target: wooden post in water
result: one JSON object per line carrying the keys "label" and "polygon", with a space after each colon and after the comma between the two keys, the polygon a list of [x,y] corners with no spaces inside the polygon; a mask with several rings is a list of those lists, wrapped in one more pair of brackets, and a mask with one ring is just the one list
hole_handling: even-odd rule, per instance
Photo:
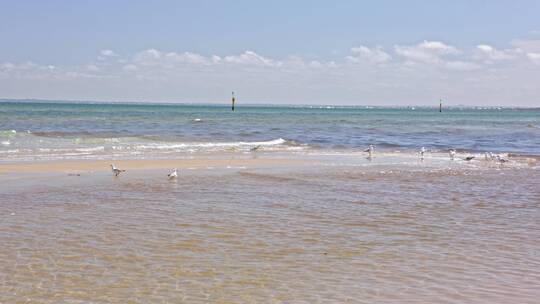
{"label": "wooden post in water", "polygon": [[232,92],[232,111],[235,111],[235,94],[236,93]]}
{"label": "wooden post in water", "polygon": [[440,99],[440,103],[439,112],[442,113],[442,99]]}

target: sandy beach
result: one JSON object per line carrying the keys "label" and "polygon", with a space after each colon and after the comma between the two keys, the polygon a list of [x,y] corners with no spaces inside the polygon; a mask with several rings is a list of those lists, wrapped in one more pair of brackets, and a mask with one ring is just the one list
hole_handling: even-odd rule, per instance
{"label": "sandy beach", "polygon": [[279,158],[255,158],[248,156],[241,156],[234,159],[229,157],[215,158],[183,159],[146,159],[124,160],[99,160],[57,161],[27,162],[0,164],[0,174],[19,173],[66,173],[70,174],[100,172],[110,172],[110,165],[114,163],[118,167],[127,170],[170,170],[174,168],[183,169],[199,169],[237,167],[254,167],[285,166],[292,165],[297,166],[308,165],[314,163],[306,160]]}
{"label": "sandy beach", "polygon": [[[275,154],[224,154],[202,155],[196,157],[172,159],[131,159],[109,160],[67,160],[45,161],[32,161],[0,163],[0,174],[6,176],[15,173],[19,174],[30,173],[60,173],[73,174],[110,172],[111,163],[122,169],[131,171],[148,170],[170,170],[176,168],[183,170],[194,170],[240,168],[244,169],[265,168],[271,168],[333,166],[338,165],[343,161],[348,161],[352,164],[372,165],[365,169],[381,168],[397,164],[412,170],[413,166],[420,160],[415,154],[391,153],[379,153],[377,159],[366,160],[363,154],[359,152],[345,156],[335,155],[319,155],[315,154],[309,157],[287,153]],[[511,162],[505,164],[504,168],[533,168],[537,166],[540,156],[513,155],[506,158]],[[422,161],[421,165],[435,168],[448,165],[445,154],[438,154]],[[495,161],[476,161],[472,163],[463,162],[458,160],[451,165],[457,168],[465,168],[470,165],[484,167],[503,167]],[[478,155],[477,159],[482,159],[484,155]]]}

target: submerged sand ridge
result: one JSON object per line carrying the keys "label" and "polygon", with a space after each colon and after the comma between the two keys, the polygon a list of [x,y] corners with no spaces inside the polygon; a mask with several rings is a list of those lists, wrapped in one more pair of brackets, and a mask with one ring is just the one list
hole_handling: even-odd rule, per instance
{"label": "submerged sand ridge", "polygon": [[145,160],[141,159],[131,160],[94,160],[88,161],[84,160],[74,161],[56,161],[16,163],[0,164],[0,174],[17,173],[26,173],[37,172],[44,173],[48,172],[55,173],[74,173],[91,172],[110,171],[110,164],[114,164],[118,167],[127,170],[142,170],[165,169],[177,168],[180,169],[202,169],[210,167],[219,167],[224,168],[228,166],[233,166],[237,167],[244,166],[258,167],[273,166],[300,165],[306,165],[311,162],[303,160],[293,159],[259,158],[241,158],[237,159],[163,159]]}
{"label": "submerged sand ridge", "polygon": [[21,161],[0,163],[0,174],[19,173],[77,173],[110,171],[110,165],[114,164],[118,167],[126,170],[183,169],[206,169],[236,167],[248,167],[255,168],[259,167],[314,166],[360,166],[367,170],[373,170],[379,168],[391,169],[414,170],[445,168],[462,169],[486,169],[533,168],[538,166],[540,157],[523,155],[507,155],[505,164],[494,160],[486,160],[483,155],[476,155],[472,161],[463,160],[468,154],[459,155],[455,160],[450,160],[446,153],[434,153],[422,158],[414,153],[389,152],[377,153],[375,157],[369,158],[363,153],[340,153],[321,151],[323,152],[299,153],[282,153],[248,154],[239,153],[202,155],[189,158],[148,159],[88,160],[56,160],[34,161]]}

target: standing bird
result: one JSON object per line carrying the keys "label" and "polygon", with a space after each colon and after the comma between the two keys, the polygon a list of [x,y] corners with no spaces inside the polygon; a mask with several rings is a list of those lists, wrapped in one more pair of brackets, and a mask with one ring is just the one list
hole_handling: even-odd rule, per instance
{"label": "standing bird", "polygon": [[456,151],[455,149],[450,149],[449,152],[450,159],[453,160],[455,159]]}
{"label": "standing bird", "polygon": [[114,164],[111,164],[111,168],[112,172],[115,177],[119,176],[119,174],[126,171],[127,170],[122,170],[117,168]]}
{"label": "standing bird", "polygon": [[425,147],[421,147],[420,152],[419,152],[422,159],[424,158],[424,155],[426,151]]}
{"label": "standing bird", "polygon": [[364,150],[364,152],[368,152],[370,158],[371,158],[374,152],[374,148],[373,145],[369,145],[369,147],[368,148]]}
{"label": "standing bird", "polygon": [[508,160],[503,158],[501,155],[496,155],[496,157],[497,161],[501,163],[505,163],[509,161]]}
{"label": "standing bird", "polygon": [[178,171],[176,167],[172,172],[167,175],[169,179],[174,179],[178,177]]}

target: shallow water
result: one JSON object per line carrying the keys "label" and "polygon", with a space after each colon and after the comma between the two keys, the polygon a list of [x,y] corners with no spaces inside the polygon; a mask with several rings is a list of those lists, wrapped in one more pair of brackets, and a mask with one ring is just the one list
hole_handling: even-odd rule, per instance
{"label": "shallow water", "polygon": [[441,164],[437,159],[394,163],[378,159],[341,162],[342,157],[327,156],[317,166],[184,170],[177,181],[168,181],[160,171],[130,171],[117,179],[103,172],[83,173],[79,176],[44,173],[32,176],[12,174],[2,176],[0,214],[0,304],[21,301],[52,303],[302,303],[537,303],[540,293],[540,171],[533,167],[491,166],[461,162]]}

